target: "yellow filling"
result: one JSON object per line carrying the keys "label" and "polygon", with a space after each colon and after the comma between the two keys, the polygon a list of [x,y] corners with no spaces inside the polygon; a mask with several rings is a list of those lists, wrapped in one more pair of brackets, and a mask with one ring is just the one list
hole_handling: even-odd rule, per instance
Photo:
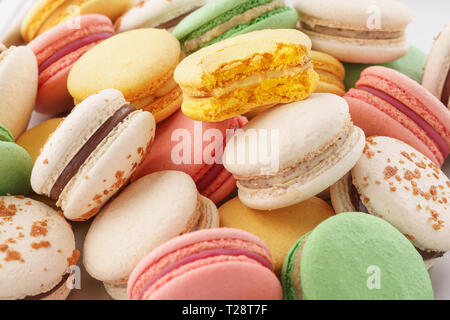
{"label": "yellow filling", "polygon": [[240,88],[220,97],[200,98],[185,97],[182,108],[185,114],[195,120],[221,121],[231,117],[246,113],[259,106],[278,103],[288,103],[305,99],[315,90],[319,79],[318,75],[311,67],[303,72],[293,76],[289,75],[264,80],[260,83],[255,85]]}

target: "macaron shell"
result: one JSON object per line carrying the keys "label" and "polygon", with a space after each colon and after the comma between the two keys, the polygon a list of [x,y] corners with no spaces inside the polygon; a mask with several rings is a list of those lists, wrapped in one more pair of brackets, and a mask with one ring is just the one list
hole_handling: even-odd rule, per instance
{"label": "macaron shell", "polygon": [[[304,300],[327,300],[356,299],[360,300],[379,299],[419,299],[433,299],[433,291],[429,275],[420,255],[406,238],[389,224],[379,218],[361,213],[342,213],[327,220],[317,227],[308,237],[302,251],[300,272],[302,295]],[[370,289],[377,286],[375,280],[378,276],[380,287],[376,290]]]}
{"label": "macaron shell", "polygon": [[219,208],[220,222],[221,227],[234,228],[244,230],[250,232],[263,240],[267,244],[271,251],[274,265],[275,273],[280,275],[283,262],[288,251],[299,237],[312,230],[321,222],[334,215],[334,210],[324,201],[317,198],[312,198],[291,207],[270,211],[260,211],[251,209],[246,207],[240,202],[239,198],[234,198],[223,205]]}
{"label": "macaron shell", "polygon": [[276,276],[267,268],[255,263],[241,262],[223,262],[209,265],[193,270],[185,274],[181,275],[166,283],[154,293],[148,297],[148,300],[244,300],[282,300],[282,291],[280,283]]}
{"label": "macaron shell", "polygon": [[0,117],[2,124],[6,126],[15,138],[25,131],[33,110],[37,92],[38,84],[38,68],[36,59],[33,53],[29,48],[23,47],[11,48],[2,54],[7,54],[5,58],[0,56]]}
{"label": "macaron shell", "polygon": [[27,195],[30,190],[30,179],[33,162],[26,150],[12,142],[0,141],[0,196],[9,194],[12,195]]}

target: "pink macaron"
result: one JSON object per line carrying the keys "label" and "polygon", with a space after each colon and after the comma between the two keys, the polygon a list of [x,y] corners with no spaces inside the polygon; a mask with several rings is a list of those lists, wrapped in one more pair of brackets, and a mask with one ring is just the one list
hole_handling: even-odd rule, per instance
{"label": "pink macaron", "polygon": [[255,236],[244,231],[233,229],[223,228],[203,230],[183,235],[169,241],[155,249],[136,266],[129,279],[127,289],[129,298],[133,300],[275,300],[282,300],[282,289],[279,281],[273,272],[271,254],[264,242]]}
{"label": "pink macaron", "polygon": [[89,14],[69,20],[42,34],[27,45],[37,56],[39,71],[39,86],[36,107],[36,111],[47,114],[56,115],[71,109],[74,103],[67,89],[67,77],[74,63],[85,53],[97,44],[113,35],[114,29],[111,21],[105,16],[97,14]]}
{"label": "pink macaron", "polygon": [[200,193],[217,204],[224,200],[236,187],[236,182],[232,175],[222,165],[222,154],[226,143],[236,130],[243,127],[248,121],[245,117],[239,116],[221,122],[213,123],[198,122],[187,117],[179,110],[175,115],[158,125],[155,140],[151,152],[137,170],[132,179],[132,182],[150,173],[165,170],[175,170],[184,172],[190,175],[195,182]]}
{"label": "pink macaron", "polygon": [[344,97],[348,102],[353,122],[365,132],[366,136],[389,136],[403,141],[424,154],[436,164],[441,166],[449,154],[450,142],[450,111],[434,96],[426,89],[406,76],[392,69],[379,66],[375,66],[365,69],[361,74],[360,80],[356,84],[355,88],[350,90]]}

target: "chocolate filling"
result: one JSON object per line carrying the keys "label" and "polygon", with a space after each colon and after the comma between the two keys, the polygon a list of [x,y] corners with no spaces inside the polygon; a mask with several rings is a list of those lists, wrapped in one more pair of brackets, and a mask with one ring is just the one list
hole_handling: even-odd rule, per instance
{"label": "chocolate filling", "polygon": [[[365,213],[370,214],[366,207],[364,205],[361,200],[361,196],[358,192],[356,186],[352,183],[352,179],[350,174],[349,182],[351,185],[350,197],[353,205],[355,209],[360,211],[361,212]],[[428,251],[422,250],[416,247],[415,248],[422,257],[424,261],[436,258],[442,257],[445,253],[446,252]]]}
{"label": "chocolate filling", "polygon": [[131,113],[137,109],[129,105],[125,105],[118,110],[102,125],[97,130],[77,153],[62,172],[55,183],[50,193],[50,197],[54,200],[58,200],[62,192],[71,179],[76,175],[78,171],[92,153],[98,146],[114,129],[121,122]]}
{"label": "chocolate filling", "polygon": [[447,106],[449,101],[450,91],[450,70],[449,70],[447,75],[445,83],[442,91],[441,100],[445,106]]}
{"label": "chocolate filling", "polygon": [[36,295],[32,296],[28,296],[20,300],[41,300],[49,296],[54,293],[58,290],[64,285],[65,285],[71,274],[70,273],[66,273],[63,277],[61,281],[53,288],[49,291]]}
{"label": "chocolate filling", "polygon": [[180,16],[166,22],[161,24],[155,28],[168,29],[174,27],[180,23],[184,18],[192,13],[198,9],[199,8],[194,8],[194,9],[190,11],[185,13]]}

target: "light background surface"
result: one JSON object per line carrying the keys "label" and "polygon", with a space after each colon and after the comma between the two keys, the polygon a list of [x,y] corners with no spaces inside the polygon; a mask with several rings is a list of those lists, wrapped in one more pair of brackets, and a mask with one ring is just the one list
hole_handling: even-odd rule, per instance
{"label": "light background surface", "polygon": [[[414,19],[407,29],[407,34],[409,42],[413,45],[428,53],[432,47],[433,41],[445,24],[450,23],[450,0],[403,0],[414,12]],[[0,0],[0,42],[8,35],[14,34],[17,36],[20,23],[27,9],[35,0]],[[438,260],[432,268],[430,272],[436,299],[450,299],[450,253]],[[83,270],[82,277],[82,290],[75,290],[71,295],[70,299],[104,299],[108,298],[102,287],[101,283],[94,280]],[[89,223],[75,223],[74,228],[77,238],[77,248],[82,250],[82,240],[89,227]],[[31,126],[35,125],[46,119],[45,116],[34,114],[32,118]],[[450,173],[450,161],[447,161],[444,170],[448,176]],[[293,0],[287,0],[289,4]]]}

